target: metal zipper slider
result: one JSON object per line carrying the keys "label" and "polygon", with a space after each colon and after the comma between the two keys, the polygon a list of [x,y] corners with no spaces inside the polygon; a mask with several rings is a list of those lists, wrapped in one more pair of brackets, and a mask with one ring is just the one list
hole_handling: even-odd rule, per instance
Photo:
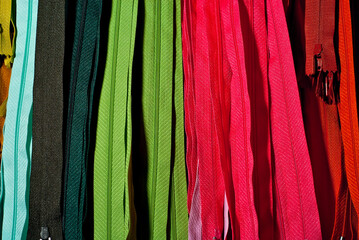
{"label": "metal zipper slider", "polygon": [[51,238],[49,232],[48,227],[41,227],[40,238],[41,236],[40,240],[51,240]]}
{"label": "metal zipper slider", "polygon": [[323,44],[315,44],[314,51],[314,71],[312,71],[316,74],[320,73],[322,71],[323,67],[322,59],[321,54],[323,50],[322,45]]}
{"label": "metal zipper slider", "polygon": [[323,71],[323,60],[322,55],[323,49],[322,44],[315,44],[313,53],[314,55],[314,75],[311,77],[312,81],[312,85],[315,89],[316,96],[320,97],[322,100],[328,104],[337,104],[339,101],[339,76],[337,72],[330,71]]}

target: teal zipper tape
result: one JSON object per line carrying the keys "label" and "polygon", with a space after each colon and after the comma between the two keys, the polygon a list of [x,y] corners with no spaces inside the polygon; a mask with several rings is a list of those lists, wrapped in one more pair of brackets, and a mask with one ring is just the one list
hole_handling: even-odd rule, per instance
{"label": "teal zipper tape", "polygon": [[6,239],[13,240],[26,238],[28,223],[28,212],[29,188],[32,148],[32,113],[33,91],[35,54],[38,1],[36,0],[18,0],[16,5],[17,27],[18,32],[16,40],[16,59],[14,62],[12,74],[10,83],[7,107],[7,117],[5,121],[4,134],[4,141],[2,161],[3,188],[3,210],[2,239]]}

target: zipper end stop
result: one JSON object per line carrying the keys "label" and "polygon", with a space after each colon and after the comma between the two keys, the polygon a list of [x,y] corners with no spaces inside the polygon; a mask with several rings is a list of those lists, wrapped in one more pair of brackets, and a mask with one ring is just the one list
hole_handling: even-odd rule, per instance
{"label": "zipper end stop", "polygon": [[51,240],[51,237],[50,236],[48,227],[41,227],[40,236],[41,237],[40,240]]}

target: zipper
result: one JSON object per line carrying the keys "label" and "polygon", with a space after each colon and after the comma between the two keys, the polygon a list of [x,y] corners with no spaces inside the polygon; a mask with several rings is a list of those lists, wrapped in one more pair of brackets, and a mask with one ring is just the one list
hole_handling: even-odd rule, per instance
{"label": "zipper", "polygon": [[[348,189],[354,191],[348,196],[353,196],[358,192],[356,192],[358,185],[358,170],[357,161],[358,151],[356,147],[358,139],[358,135],[354,135],[357,131],[357,127],[355,128],[357,113],[356,99],[355,90],[353,97],[351,93],[352,87],[355,89],[355,84],[351,84],[352,76],[355,81],[354,65],[350,64],[351,60],[352,53],[348,53],[348,48],[353,47],[351,40],[352,34],[349,29],[349,40],[347,38],[348,33],[345,16],[344,14],[350,14],[349,0],[347,1],[339,1],[339,16],[341,16],[341,23],[339,27],[342,27],[343,41],[344,54],[345,64],[344,68],[346,69],[346,82],[347,84],[346,101],[348,109],[348,119],[344,121],[345,115],[345,110],[343,110],[344,114],[343,121],[343,125],[348,121],[348,125],[350,125],[350,139],[345,139],[344,140],[344,146],[350,144],[346,143],[349,140],[351,141],[352,155],[352,161],[353,166],[350,166],[350,161],[347,165],[348,160],[344,163],[347,164],[346,169],[350,168],[354,168],[354,171],[351,171],[350,175],[352,175],[355,179],[356,184],[350,184],[350,180],[347,174]],[[352,197],[353,204],[357,203],[357,198]],[[343,9],[347,6],[349,9],[348,13]],[[349,212],[349,220],[351,220],[351,212]],[[339,37],[339,46],[341,46],[340,43],[340,34]],[[340,54],[341,47],[339,47],[339,56]],[[349,28],[352,26],[350,20],[349,21],[350,23]],[[344,152],[346,150],[344,147]],[[344,72],[344,70],[341,71]]]}
{"label": "zipper", "polygon": [[[66,131],[65,154],[65,171],[64,182],[66,183],[68,182],[69,164],[71,144],[71,138],[72,126],[74,111],[74,104],[76,92],[77,80],[77,75],[79,67],[81,54],[83,34],[84,30],[86,10],[87,8],[87,0],[83,0],[82,3],[83,3],[82,8],[80,24],[80,30],[78,38],[78,43],[76,51],[76,55],[73,74],[70,78],[73,77],[73,81],[72,81],[70,90],[69,103],[68,101],[69,107],[67,121]],[[65,210],[68,203],[67,197],[66,193],[64,197],[63,207]],[[65,219],[67,214],[63,214],[63,227],[66,222]],[[65,194],[67,191],[68,184],[65,184],[64,189]],[[66,238],[66,233],[64,230],[64,238]],[[75,29],[76,32],[76,26]]]}
{"label": "zipper", "polygon": [[[246,177],[247,201],[250,203],[251,202],[250,195],[249,171],[249,160],[247,131],[247,119],[245,102],[244,89],[243,81],[240,81],[240,95],[242,100],[242,104],[243,124],[244,146],[245,165]],[[235,52],[237,61],[237,66],[239,74],[241,74],[239,59],[240,59],[239,54],[238,46],[237,44],[238,42],[236,32],[234,28],[235,24],[232,24],[232,32],[234,43]],[[230,6],[231,22],[234,23],[233,5],[233,1],[230,1]],[[252,227],[253,233],[254,233],[256,228],[255,228],[253,220],[253,214],[251,210],[250,212],[250,219]],[[254,240],[257,236],[253,236]]]}
{"label": "zipper", "polygon": [[[69,158],[69,153],[71,138],[71,131],[72,119],[74,111],[74,105],[75,93],[77,82],[77,74],[80,62],[82,43],[83,33],[85,21],[85,14],[87,6],[87,0],[83,0],[83,6],[80,25],[80,31],[78,39],[78,43],[76,51],[76,56],[74,70],[74,77],[71,86],[72,91],[71,91],[69,103],[69,117],[68,115],[69,122],[67,125],[67,134],[66,149],[67,151],[66,156],[68,160]],[[68,167],[67,165],[66,163],[66,167]]]}
{"label": "zipper", "polygon": [[[217,97],[220,99],[222,94],[221,91],[222,90],[220,86],[222,83],[220,82],[223,75],[223,63],[221,51],[222,50],[221,33],[220,28],[221,24],[220,19],[220,8],[218,0],[214,0],[214,14],[216,19],[215,22],[215,26],[214,26],[216,30],[217,53],[218,55],[216,60],[218,61],[217,64],[218,83],[218,89],[213,90],[219,92]],[[216,230],[215,235],[215,239],[221,239],[222,232],[219,232],[223,230],[218,231],[219,222],[218,217],[218,215],[214,215],[216,216],[215,221]],[[218,132],[216,125],[216,121],[215,120],[214,125],[215,131],[217,134],[216,138],[219,144],[220,144],[220,142],[218,134],[223,134]],[[216,108],[216,103],[213,103],[213,97],[212,90],[213,87],[211,85],[210,90],[211,88],[211,94],[212,108]],[[212,109],[212,116],[215,115],[216,111]],[[215,188],[217,187],[213,185],[214,189],[213,192],[215,192]],[[222,107],[222,103],[219,103],[219,106]],[[221,161],[220,157],[218,161]],[[210,127],[213,128],[213,125]],[[209,84],[212,85],[212,83]],[[217,147],[220,148],[220,146]],[[223,171],[222,168],[221,171]]]}
{"label": "zipper", "polygon": [[322,26],[321,24],[322,20],[321,22],[322,18],[322,0],[319,0],[318,3],[319,7],[318,20],[319,18],[318,25],[317,41],[318,44],[321,43],[321,32]]}
{"label": "zipper", "polygon": [[[160,56],[161,50],[160,52],[161,42],[161,0],[157,0],[156,5],[156,30],[155,28],[156,34],[156,42],[155,46],[156,48],[155,59],[156,57],[155,64],[155,106],[154,137],[154,156],[152,180],[152,185],[151,206],[152,204],[151,220],[154,220],[155,207],[156,191],[157,173],[158,153],[158,149],[159,115],[159,88],[160,82],[159,84],[160,74]],[[151,234],[153,239],[153,231]],[[154,227],[154,223],[153,224]]]}
{"label": "zipper", "polygon": [[[77,74],[80,62],[83,35],[85,20],[85,16],[87,5],[87,0],[83,0],[83,8],[81,14],[80,30],[78,39],[78,43],[76,51],[76,56],[75,60],[74,73],[73,80],[71,84],[71,87],[69,99],[68,122],[66,128],[66,132],[65,153],[66,158],[65,165],[65,173],[68,173],[69,163],[68,163],[70,156],[71,137],[72,123],[74,111],[74,104],[75,94],[77,82]],[[65,177],[64,182],[68,182],[68,174],[65,174]],[[65,185],[64,188],[64,192],[67,192],[67,185]],[[66,194],[65,196],[64,205],[65,207],[66,205]],[[66,216],[64,213],[63,218],[64,220]]]}
{"label": "zipper", "polygon": [[19,134],[20,124],[22,105],[25,88],[25,80],[27,72],[28,60],[30,40],[31,35],[32,23],[32,6],[33,8],[32,0],[29,0],[28,5],[28,17],[27,24],[26,41],[24,57],[22,72],[21,78],[19,98],[19,106],[17,110],[16,125],[15,131],[14,152],[14,167],[15,165],[14,174],[14,191],[13,202],[14,206],[13,211],[13,216],[12,239],[14,240],[16,235],[17,215],[17,196],[18,188],[17,190],[18,174],[17,170],[18,162],[18,156]]}
{"label": "zipper", "polygon": [[114,104],[115,87],[116,73],[117,65],[118,43],[119,28],[120,16],[120,6],[117,6],[116,13],[115,31],[113,51],[114,51],[112,66],[111,84],[110,101],[109,127],[109,132],[108,143],[109,145],[108,150],[108,154],[109,158],[108,161],[108,165],[107,200],[107,239],[111,239],[112,227],[112,207],[111,203],[112,197],[112,166],[113,150],[112,152],[113,144],[113,126]]}
{"label": "zipper", "polygon": [[[346,36],[347,32],[345,29],[345,20],[344,16],[343,7],[341,7],[342,15],[341,13],[342,18],[343,36],[344,47],[346,67],[347,71],[348,78],[349,78],[350,74],[349,60],[347,46],[347,41]],[[355,138],[354,134],[355,130],[353,126],[353,120],[352,111],[349,111],[349,117],[351,133],[352,145],[353,150],[354,154],[353,154],[355,169],[355,176],[358,176],[357,169],[357,164],[356,151],[355,146],[356,146],[355,142]],[[352,109],[350,95],[351,97],[350,91],[351,87],[350,84],[350,80],[348,79],[347,82],[347,91],[348,99],[347,104],[348,102],[348,107],[350,110]]]}

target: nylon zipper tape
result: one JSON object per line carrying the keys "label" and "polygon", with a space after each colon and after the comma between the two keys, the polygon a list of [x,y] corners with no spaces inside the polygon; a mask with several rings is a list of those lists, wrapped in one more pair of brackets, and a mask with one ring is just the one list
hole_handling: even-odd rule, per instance
{"label": "nylon zipper tape", "polygon": [[268,59],[268,54],[266,46],[267,39],[266,17],[265,1],[257,0],[245,0],[243,3],[239,2],[239,12],[241,19],[241,28],[242,28],[246,70],[247,74],[247,79],[251,79],[248,83],[248,92],[250,101],[251,113],[251,145],[253,153],[254,164],[253,169],[253,188],[254,200],[258,215],[259,239],[272,239],[274,235],[273,202],[273,195],[271,183],[272,175],[272,160],[269,114],[269,97],[267,73]]}
{"label": "nylon zipper tape", "polygon": [[60,1],[50,0],[40,0],[39,3],[37,33],[37,43],[35,65],[33,116],[33,149],[31,171],[31,181],[29,211],[29,222],[28,239],[46,239],[46,233],[42,232],[42,228],[48,228],[49,236],[53,239],[62,239],[61,202],[63,155],[62,135],[63,127],[63,72],[65,37],[65,0]]}
{"label": "nylon zipper tape", "polygon": [[131,218],[130,214],[129,183],[129,167],[131,159],[132,131],[131,106],[132,65],[133,59],[136,28],[138,0],[121,2],[117,1],[112,1],[112,10],[111,14],[107,56],[104,79],[100,100],[95,154],[94,177],[94,239],[125,239],[129,236]]}
{"label": "nylon zipper tape", "polygon": [[268,43],[269,57],[268,75],[269,79],[271,110],[270,114],[271,126],[271,133],[273,145],[275,161],[275,174],[276,200],[279,231],[281,238],[288,239],[302,238],[303,239],[317,239],[321,238],[321,231],[319,221],[319,216],[316,201],[310,160],[305,137],[298,91],[288,32],[286,28],[286,24],[282,2],[281,0],[267,0]]}
{"label": "nylon zipper tape", "polygon": [[82,0],[77,2],[75,18],[75,31],[73,49],[71,61],[71,69],[68,110],[66,131],[65,150],[64,198],[63,199],[63,228],[64,238],[69,239],[83,239],[83,224],[86,213],[86,192],[87,166],[90,137],[90,128],[92,112],[94,87],[97,79],[97,71],[99,54],[100,22],[102,10],[102,1],[98,0]]}
{"label": "nylon zipper tape", "polygon": [[31,159],[32,149],[32,107],[34,72],[35,53],[38,0],[18,0],[16,6],[17,23],[18,35],[16,39],[18,46],[23,46],[16,49],[16,60],[13,67],[13,72],[11,78],[7,108],[12,110],[7,112],[7,117],[5,122],[4,147],[2,162],[2,169],[4,192],[4,207],[2,231],[2,239],[8,239],[10,240],[26,238],[28,223],[28,201]]}
{"label": "nylon zipper tape", "polygon": [[[166,236],[176,238],[171,233],[180,231],[182,233],[176,237],[182,237],[187,226],[187,221],[183,214],[176,216],[178,210],[172,212],[172,208],[170,195],[175,197],[174,201],[183,201],[184,188],[178,186],[173,189],[171,187],[171,174],[176,179],[174,184],[178,184],[179,180],[183,185],[184,167],[184,157],[173,151],[181,151],[181,148],[175,149],[176,146],[184,146],[184,139],[178,135],[177,122],[182,117],[181,112],[177,112],[178,108],[183,108],[180,102],[181,100],[179,92],[184,90],[181,86],[182,78],[180,74],[180,66],[174,62],[180,56],[175,56],[179,41],[173,38],[181,35],[178,28],[180,11],[178,1],[169,2],[159,0],[155,1],[139,1],[139,7],[140,20],[136,26],[141,26],[138,32],[144,35],[137,38],[144,40],[136,43],[136,51],[143,56],[135,60],[138,66],[142,66],[141,76],[142,84],[137,81],[133,83],[134,91],[133,99],[142,99],[135,104],[140,108],[134,108],[134,119],[143,117],[143,121],[136,121],[139,125],[133,127],[139,129],[143,126],[143,138],[139,138],[135,129],[134,142],[134,166],[144,165],[142,169],[134,167],[135,195],[139,196],[135,202],[137,215],[140,216],[136,225],[144,227],[137,230],[138,238],[144,237],[152,239],[156,239]],[[168,234],[165,227],[170,222],[172,230]],[[178,218],[175,226],[171,221],[172,217]],[[137,153],[138,149],[136,145],[141,147],[141,152]],[[179,174],[173,172],[179,170]],[[175,191],[173,195],[169,191]],[[173,227],[178,230],[174,231]],[[137,141],[145,141],[140,143]],[[178,176],[182,178],[178,180]],[[141,95],[136,95],[141,92]]]}
{"label": "nylon zipper tape", "polygon": [[173,144],[174,148],[171,177],[171,185],[170,189],[171,193],[170,200],[170,215],[170,238],[174,240],[188,239],[188,212],[186,207],[187,191],[186,166],[185,163],[185,150],[184,121],[183,74],[182,43],[181,18],[181,0],[175,0],[174,5],[175,19],[174,30],[175,34],[174,45],[174,60],[173,101],[173,109],[176,115],[172,117],[176,119],[173,128],[173,133],[175,141]]}
{"label": "nylon zipper tape", "polygon": [[6,112],[6,107],[8,95],[10,81],[11,75],[11,68],[8,68],[4,63],[1,67],[0,72],[0,106],[1,110],[0,117],[0,158],[1,160],[1,155],[3,144],[3,127],[5,122]]}
{"label": "nylon zipper tape", "polygon": [[358,163],[359,157],[359,135],[355,85],[355,79],[353,59],[353,47],[352,38],[350,5],[349,0],[341,0],[339,3],[339,23],[338,27],[339,41],[339,55],[341,68],[341,72],[340,76],[341,80],[340,89],[340,94],[341,102],[338,106],[344,149],[344,162],[349,190],[355,210],[358,214],[359,208],[359,177],[358,173],[359,169]]}

